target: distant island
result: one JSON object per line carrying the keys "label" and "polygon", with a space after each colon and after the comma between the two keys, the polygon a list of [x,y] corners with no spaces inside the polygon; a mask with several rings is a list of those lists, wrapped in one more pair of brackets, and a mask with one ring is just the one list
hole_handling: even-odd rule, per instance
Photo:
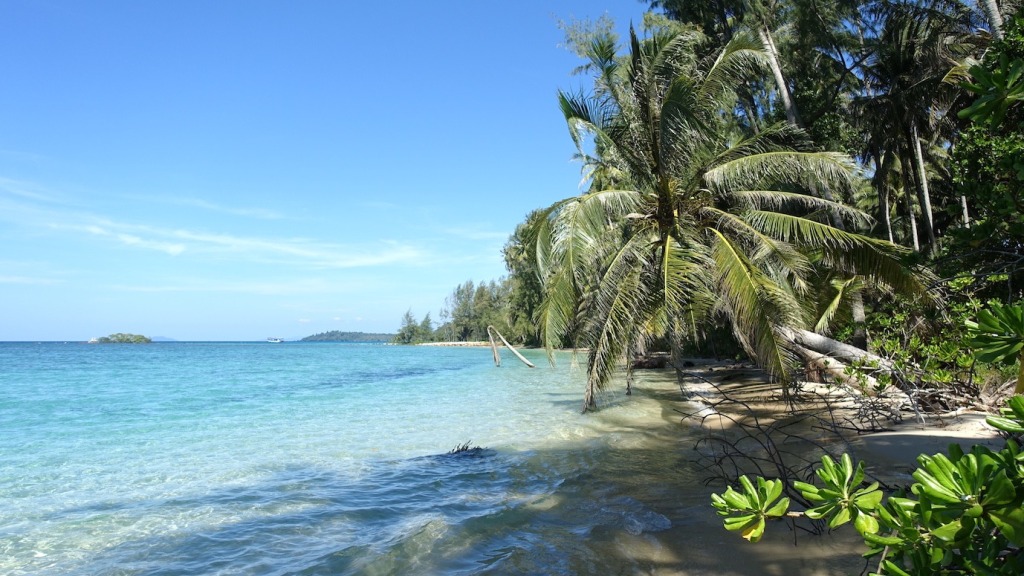
{"label": "distant island", "polygon": [[329,331],[302,338],[300,341],[305,342],[363,342],[367,343],[374,342],[390,342],[395,338],[395,334],[372,333],[356,332]]}
{"label": "distant island", "polygon": [[116,333],[106,336],[89,340],[89,343],[96,343],[101,344],[116,343],[147,344],[153,341],[149,338],[142,335],[126,333]]}

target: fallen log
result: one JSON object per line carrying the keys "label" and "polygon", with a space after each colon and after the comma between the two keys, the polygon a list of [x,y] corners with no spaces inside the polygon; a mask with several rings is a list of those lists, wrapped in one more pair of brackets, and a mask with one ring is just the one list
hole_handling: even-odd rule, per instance
{"label": "fallen log", "polygon": [[864,350],[816,333],[796,328],[780,327],[777,332],[782,336],[799,347],[811,350],[828,357],[848,364],[856,362],[865,363],[885,370],[892,371],[896,369],[893,363],[887,359]]}
{"label": "fallen log", "polygon": [[859,391],[863,391],[867,388],[878,389],[878,383],[875,378],[860,371],[854,370],[855,374],[851,375],[847,364],[833,357],[795,344],[792,348],[803,361],[808,371],[813,371],[828,377],[834,381]]}

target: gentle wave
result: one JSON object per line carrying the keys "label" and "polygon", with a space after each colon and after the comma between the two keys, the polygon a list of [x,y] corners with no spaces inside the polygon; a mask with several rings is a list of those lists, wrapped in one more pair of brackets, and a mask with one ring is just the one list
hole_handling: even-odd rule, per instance
{"label": "gentle wave", "polygon": [[[581,378],[565,356],[552,368],[538,351],[526,351],[541,368],[531,370],[517,363],[494,368],[489,350],[289,344],[156,344],[145,346],[103,346],[2,343],[0,363],[4,368],[0,407],[0,574],[224,574],[577,573],[591,563],[606,565],[609,560],[581,541],[607,529],[637,536],[671,527],[669,519],[631,496],[619,494],[595,470],[615,461],[608,445],[619,437],[600,418],[580,416]],[[487,448],[451,454],[443,452],[468,441]]]}

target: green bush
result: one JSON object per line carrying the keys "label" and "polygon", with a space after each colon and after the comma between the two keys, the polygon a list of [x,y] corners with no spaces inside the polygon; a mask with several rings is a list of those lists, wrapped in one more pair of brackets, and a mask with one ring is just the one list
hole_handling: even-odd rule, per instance
{"label": "green bush", "polygon": [[[826,521],[832,529],[851,522],[869,547],[866,557],[879,557],[876,574],[911,575],[951,574],[1024,575],[1024,454],[1012,437],[998,453],[977,445],[965,454],[958,445],[951,445],[947,455],[920,455],[909,492],[897,493],[886,498],[876,483],[864,486],[863,463],[855,464],[845,453],[838,463],[825,455],[817,472],[821,486],[795,481],[792,487],[815,506],[800,513],[788,512],[789,498],[780,499],[783,487],[780,480],[756,479],[757,488],[747,476],[740,479],[741,492],[728,488],[724,495],[712,494],[712,504],[724,519],[726,530],[738,531],[751,542],[761,538],[766,520],[795,514]],[[1011,398],[1000,415],[987,418],[990,424],[1011,435],[1024,434],[1024,395]]]}

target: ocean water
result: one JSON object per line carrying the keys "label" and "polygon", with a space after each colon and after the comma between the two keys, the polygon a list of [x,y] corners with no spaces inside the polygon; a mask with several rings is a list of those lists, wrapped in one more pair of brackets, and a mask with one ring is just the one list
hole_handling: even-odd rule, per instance
{"label": "ocean water", "polygon": [[[707,497],[676,428],[653,430],[635,424],[660,419],[676,427],[679,414],[664,414],[664,400],[679,392],[672,382],[627,397],[618,390],[605,394],[599,414],[580,415],[584,375],[564,353],[552,368],[541,351],[525,351],[538,367],[530,370],[506,352],[502,367],[494,367],[489,349],[308,343],[156,343],[148,345],[92,345],[73,343],[0,343],[0,575],[379,574],[557,574],[656,573],[663,562],[686,563],[665,538],[728,539],[724,534],[707,537]],[[448,455],[454,447],[468,442],[477,449]]]}

